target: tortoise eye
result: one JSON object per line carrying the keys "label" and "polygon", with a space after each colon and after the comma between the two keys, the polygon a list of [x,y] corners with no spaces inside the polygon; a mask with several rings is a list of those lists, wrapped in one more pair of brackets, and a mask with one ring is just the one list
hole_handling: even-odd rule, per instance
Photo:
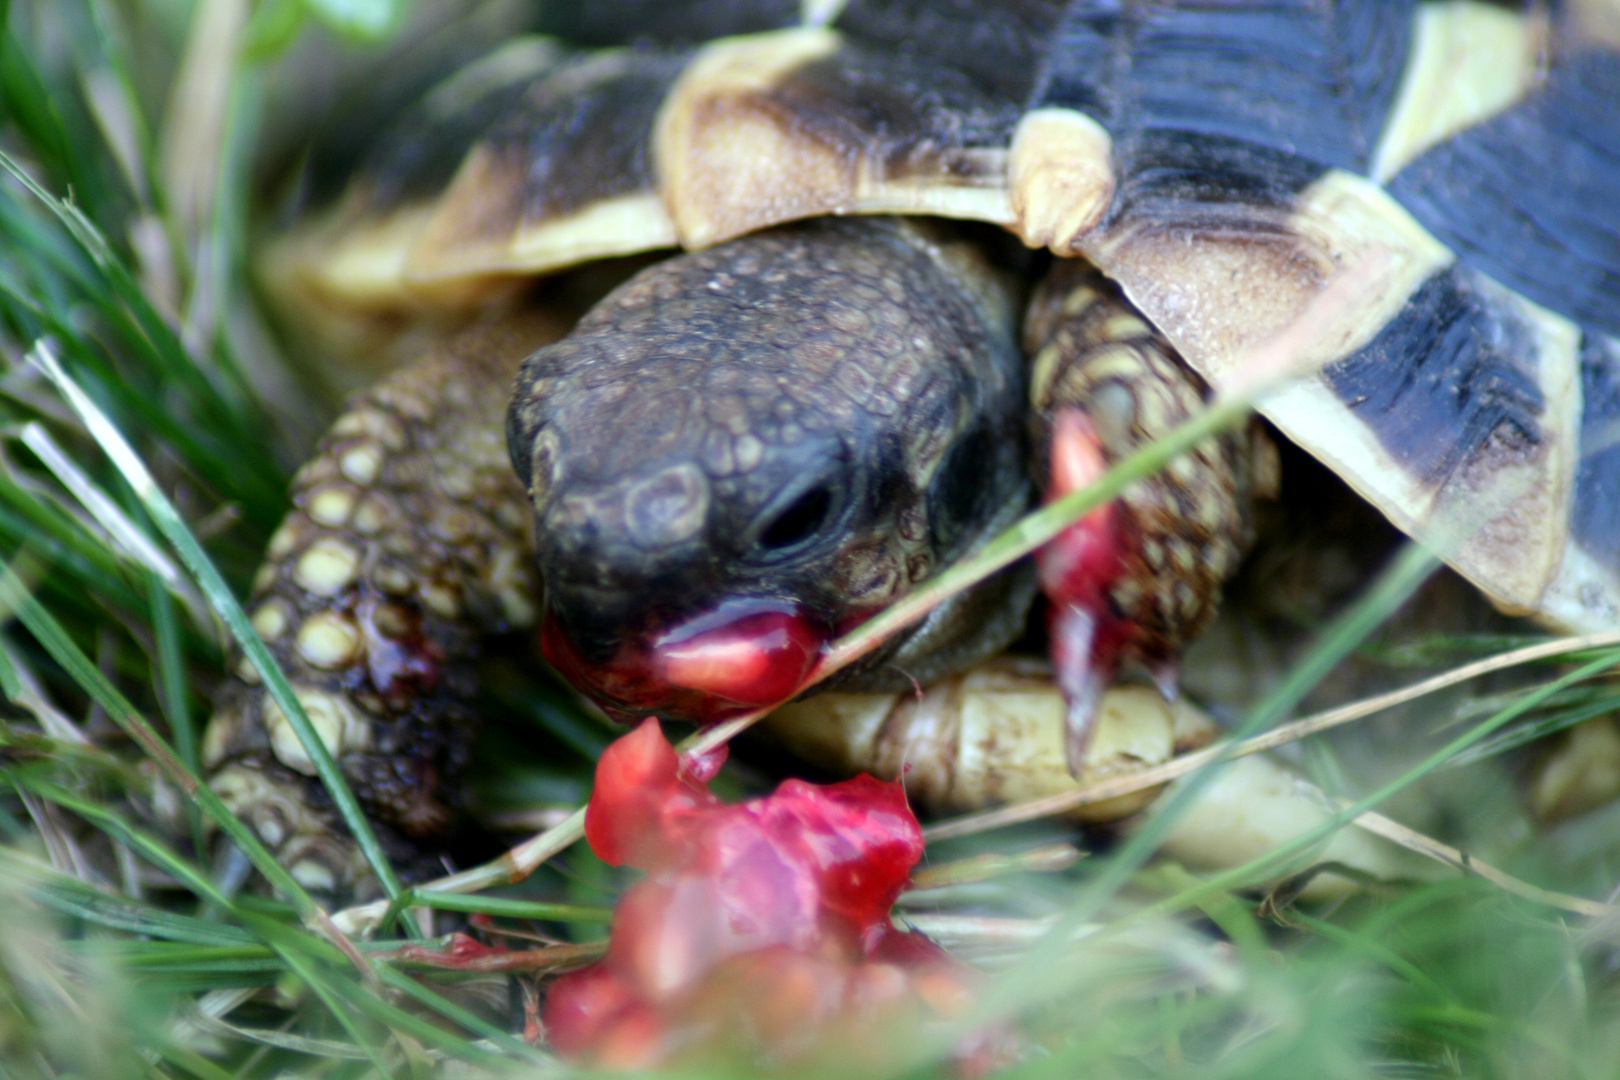
{"label": "tortoise eye", "polygon": [[818,486],[805,493],[780,514],[761,534],[757,543],[760,548],[774,552],[799,545],[816,534],[826,522],[832,505],[832,496],[829,488]]}

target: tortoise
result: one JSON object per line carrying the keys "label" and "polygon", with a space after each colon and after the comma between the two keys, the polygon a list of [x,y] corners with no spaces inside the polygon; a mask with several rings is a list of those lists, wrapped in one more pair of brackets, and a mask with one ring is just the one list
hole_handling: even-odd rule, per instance
{"label": "tortoise", "polygon": [[[472,658],[485,634],[534,626],[553,665],[613,714],[710,720],[792,696],[823,644],[980,546],[1028,507],[1034,490],[1068,491],[1191,414],[1350,266],[1375,265],[1377,281],[1334,319],[1304,328],[1312,370],[1262,399],[1261,413],[1406,532],[1426,538],[1499,608],[1574,630],[1620,625],[1620,114],[1620,7],[1603,0],[1539,3],[1290,0],[1264,3],[904,0],[669,5],[629,1],[536,15],[544,35],[518,37],[440,85],[379,140],[338,199],[277,241],[263,263],[267,286],[296,317],[349,334],[457,311],[478,316],[352,402],[303,469],[254,587],[253,618],[370,812],[401,838],[428,840],[448,828],[471,715]],[[1212,438],[1065,533],[1040,563],[1073,763],[1083,750],[1100,691],[1121,667],[1145,667],[1171,695],[1179,647],[1206,625],[1251,535],[1251,500],[1272,488],[1274,452],[1253,427]],[[286,720],[242,664],[205,740],[214,785],[313,884],[351,884],[359,875]],[[975,587],[836,681],[843,690],[907,686],[955,672],[998,651],[1021,632],[1038,574],[1025,564]],[[677,247],[609,293],[568,332],[525,284],[587,263]]]}

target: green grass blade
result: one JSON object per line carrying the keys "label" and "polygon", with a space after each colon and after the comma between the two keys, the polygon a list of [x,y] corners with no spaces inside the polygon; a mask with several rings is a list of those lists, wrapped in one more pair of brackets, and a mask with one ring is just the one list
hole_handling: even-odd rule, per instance
{"label": "green grass blade", "polygon": [[63,370],[48,347],[42,342],[31,354],[114,463],[156,525],[175,550],[262,679],[269,694],[289,720],[342,818],[390,899],[398,898],[403,890],[385,852],[331,754],[309,720],[285,676],[250,623],[240,604],[129,444],[94,403]]}
{"label": "green grass blade", "polygon": [[360,42],[376,41],[386,38],[398,24],[404,12],[405,0],[303,0],[305,7],[336,34]]}
{"label": "green grass blade", "polygon": [[[319,983],[323,998],[335,1012],[340,1008],[351,1009],[375,1021],[475,1064],[493,1065],[502,1060],[499,1056],[474,1046],[466,1040],[393,1006],[377,995],[347,980],[325,979]],[[247,915],[250,926],[265,922],[262,931],[274,945],[279,937],[296,934],[288,928],[254,915]],[[322,978],[308,956],[299,956],[295,969],[302,977]],[[385,978],[379,969],[378,979]],[[288,950],[289,959],[295,954]]]}
{"label": "green grass blade", "polygon": [[0,152],[0,166],[6,169],[52,212],[89,257],[103,276],[110,290],[160,356],[180,361],[172,365],[172,371],[221,415],[247,425],[252,418],[237,413],[195,364],[187,362],[187,350],[177,334],[150,301],[95,223],[73,204],[61,201],[40,185],[8,155]]}
{"label": "green grass blade", "polygon": [[511,1034],[433,991],[428,986],[385,962],[377,965],[378,976],[389,988],[404,994],[447,1019],[502,1047],[515,1058],[539,1064],[554,1064],[549,1057],[515,1038]]}
{"label": "green grass blade", "polygon": [[239,912],[245,923],[258,935],[280,953],[290,967],[322,1002],[330,1014],[364,1053],[382,1077],[392,1077],[394,1073],[383,1060],[381,1048],[371,1032],[365,1029],[356,1014],[358,1002],[370,999],[370,994],[347,995],[343,991],[346,981],[332,977],[304,951],[308,944],[298,933],[270,919],[247,912]]}
{"label": "green grass blade", "polygon": [[16,853],[0,851],[0,860],[7,872],[26,882],[27,893],[39,902],[62,913],[97,925],[166,940],[204,946],[230,946],[251,943],[252,937],[236,927],[173,912],[125,897],[112,895],[43,866],[28,865]]}
{"label": "green grass blade", "polygon": [[20,546],[25,543],[50,554],[53,564],[67,563],[73,575],[92,588],[93,594],[122,607],[136,606],[137,593],[127,585],[118,556],[94,535],[86,531],[78,520],[0,470],[0,502],[6,505],[0,513],[0,532],[12,535]]}
{"label": "green grass blade", "polygon": [[81,125],[68,123],[62,112],[63,98],[47,85],[22,42],[12,33],[10,3],[0,10],[0,116],[18,127],[59,182],[99,214],[105,212],[107,188],[105,170],[87,142]]}
{"label": "green grass blade", "polygon": [[230,1072],[213,1062],[196,1051],[167,1038],[158,1038],[154,1049],[166,1060],[200,1080],[241,1080]]}
{"label": "green grass blade", "polygon": [[[1323,633],[1321,641],[1294,665],[1278,687],[1257,705],[1229,734],[1233,743],[1270,729],[1290,714],[1321,681],[1420,587],[1440,565],[1437,557],[1417,543],[1410,541],[1361,598]],[[1158,849],[1179,815],[1185,813],[1214,779],[1227,758],[1218,757],[1186,779],[1153,807],[1146,823],[1131,836],[1124,846],[1104,863],[1106,870],[1095,880],[1096,895],[1082,901],[1067,917],[1075,926],[1096,914],[1102,902]]]}
{"label": "green grass blade", "polygon": [[[88,297],[114,323],[132,319],[132,327],[121,336],[126,344],[145,353],[146,368],[178,380],[196,402],[210,429],[233,433],[238,442],[261,430],[264,422],[257,412],[226,396],[193,360],[182,341],[148,299],[96,226],[74,206],[60,201],[38,184],[5,153],[0,151],[0,165],[18,179],[32,195],[43,203],[87,254],[106,282],[107,289],[92,289]],[[211,467],[223,490],[237,492],[255,513],[280,516],[281,480],[256,454],[232,454],[228,445],[218,444],[210,454],[194,454],[191,461]],[[186,442],[190,435],[178,429],[170,435],[178,442]]]}
{"label": "green grass blade", "polygon": [[1605,692],[1584,703],[1553,710],[1487,739],[1459,754],[1447,763],[1448,768],[1460,767],[1502,754],[1566,730],[1588,720],[1620,712],[1620,694]]}
{"label": "green grass blade", "polygon": [[[180,760],[191,774],[201,776],[201,769],[196,732],[190,708],[179,629],[173,600],[163,582],[155,575],[148,575],[148,592],[156,650],[156,667],[160,701]],[[189,806],[194,847],[198,852],[206,849],[200,812],[194,803]]]}
{"label": "green grass blade", "polygon": [[423,905],[434,909],[485,914],[503,917],[542,921],[604,923],[612,922],[612,909],[563,904],[557,904],[481,895],[477,896],[431,889],[412,889],[405,899],[407,906]]}
{"label": "green grass blade", "polygon": [[132,826],[119,815],[101,805],[89,802],[56,784],[17,769],[0,769],[0,774],[15,786],[48,800],[80,817],[173,877],[196,895],[226,907],[228,899],[220,894],[204,872],[175,853],[158,839]]}
{"label": "green grass blade", "polygon": [[158,766],[209,818],[232,838],[269,882],[291,900],[301,912],[314,912],[315,904],[302,887],[283,869],[253,831],[230,812],[196,775],[191,773],[150,725],[75,644],[58,622],[31,596],[16,573],[9,566],[0,566],[0,608],[12,611],[47,652],[153,760]]}
{"label": "green grass blade", "polygon": [[1309,928],[1314,932],[1348,946],[1357,953],[1371,958],[1450,1007],[1461,1006],[1454,994],[1412,963],[1367,935],[1297,911],[1290,914],[1291,920]]}

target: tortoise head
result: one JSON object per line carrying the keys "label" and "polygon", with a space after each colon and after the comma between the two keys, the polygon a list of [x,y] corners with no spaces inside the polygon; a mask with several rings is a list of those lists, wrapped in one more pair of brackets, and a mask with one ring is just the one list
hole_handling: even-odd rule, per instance
{"label": "tortoise head", "polygon": [[539,565],[547,589],[542,641],[548,657],[574,684],[617,714],[712,720],[789,697],[813,669],[823,645],[983,539],[990,527],[1025,505],[1021,433],[1024,393],[1012,339],[1010,298],[987,266],[900,223],[830,221],[751,236],[646,269],[600,303],[570,335],[526,361],[507,425],[513,462],[533,497]]}

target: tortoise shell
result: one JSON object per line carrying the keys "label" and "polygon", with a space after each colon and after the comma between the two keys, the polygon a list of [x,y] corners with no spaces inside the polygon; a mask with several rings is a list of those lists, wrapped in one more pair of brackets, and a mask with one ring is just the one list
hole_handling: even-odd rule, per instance
{"label": "tortoise shell", "polygon": [[1502,608],[1576,630],[1620,625],[1620,83],[1620,7],[1603,0],[1558,4],[1357,0],[1260,3],[850,0],[846,3],[700,5],[681,13],[657,4],[597,4],[561,30],[604,43],[603,26],[633,27],[634,44],[583,52],[543,36],[516,40],[441,86],[373,154],[336,205],[277,244],[267,264],[277,290],[364,313],[469,304],[513,280],[605,257],[674,246],[698,248],[785,221],[827,214],[933,215],[990,222],[1060,256],[1082,256],[1102,269],[1216,389],[1240,379],[1242,358],[1293,320],[1346,268],[1374,259],[1379,279],[1346,316],[1314,329],[1307,351],[1319,367],[1262,400],[1260,411],[1408,532],[1426,539]]}

